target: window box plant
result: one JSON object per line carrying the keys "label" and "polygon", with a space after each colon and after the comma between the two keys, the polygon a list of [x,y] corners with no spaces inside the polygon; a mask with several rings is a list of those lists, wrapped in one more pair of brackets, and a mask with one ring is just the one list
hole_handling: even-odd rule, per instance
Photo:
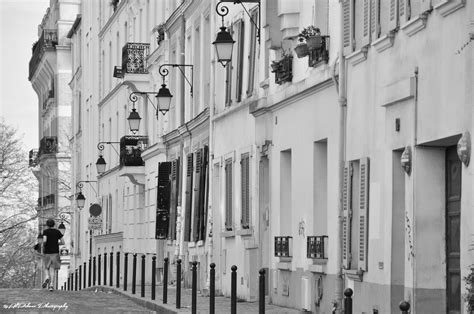
{"label": "window box plant", "polygon": [[300,39],[301,37],[305,39],[309,50],[319,49],[322,45],[322,41],[320,29],[314,26],[310,25],[302,30],[299,35]]}
{"label": "window box plant", "polygon": [[292,79],[292,64],[293,58],[292,54],[283,50],[282,51],[282,55],[280,60],[278,61],[272,61],[271,65],[272,71],[272,73],[275,73],[275,83],[280,84],[280,85],[286,82],[290,82]]}
{"label": "window box plant", "polygon": [[299,41],[298,45],[294,49],[298,58],[302,58],[308,55],[309,53],[308,45],[307,44],[304,40],[306,40],[302,37],[299,37]]}

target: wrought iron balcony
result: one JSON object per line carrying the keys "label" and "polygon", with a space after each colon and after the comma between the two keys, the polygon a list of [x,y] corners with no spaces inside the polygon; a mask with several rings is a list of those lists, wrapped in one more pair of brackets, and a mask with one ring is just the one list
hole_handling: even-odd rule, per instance
{"label": "wrought iron balcony", "polygon": [[308,66],[311,67],[315,67],[322,63],[327,63],[329,60],[329,40],[330,40],[329,36],[321,36],[321,46],[315,49],[309,49],[308,54],[309,58],[308,59]]}
{"label": "wrought iron balcony", "polygon": [[123,73],[144,74],[148,74],[147,56],[148,58],[149,52],[150,44],[146,43],[126,43],[122,49],[122,69]]}
{"label": "wrought iron balcony", "polygon": [[40,146],[37,157],[40,158],[41,155],[46,154],[53,154],[57,153],[58,149],[58,145],[57,138],[56,136],[44,136],[40,141]]}
{"label": "wrought iron balcony", "polygon": [[293,77],[292,76],[292,70],[293,56],[291,55],[284,55],[281,60],[277,61],[272,61],[271,68],[272,66],[272,73],[275,73],[275,83],[280,85],[286,82],[291,82]]}
{"label": "wrought iron balcony", "polygon": [[32,48],[32,57],[29,63],[29,79],[30,81],[36,70],[37,66],[38,66],[43,55],[46,50],[54,50],[58,42],[57,30],[45,29],[37,42],[35,42]]}
{"label": "wrought iron balcony", "polygon": [[292,257],[292,237],[290,236],[277,236],[273,239],[275,240],[274,245],[275,245],[274,256],[277,257]]}
{"label": "wrought iron balcony", "polygon": [[141,157],[141,152],[147,147],[148,143],[148,136],[123,136],[120,141],[120,167],[129,166],[144,166],[145,163]]}
{"label": "wrought iron balcony", "polygon": [[38,155],[38,149],[33,149],[29,151],[29,167],[34,167],[36,166],[38,162],[37,163]]}
{"label": "wrought iron balcony", "polygon": [[308,236],[307,239],[307,258],[314,259],[327,259],[327,250],[328,236]]}
{"label": "wrought iron balcony", "polygon": [[45,207],[49,205],[54,205],[55,203],[55,196],[54,194],[50,194],[38,199],[38,207]]}

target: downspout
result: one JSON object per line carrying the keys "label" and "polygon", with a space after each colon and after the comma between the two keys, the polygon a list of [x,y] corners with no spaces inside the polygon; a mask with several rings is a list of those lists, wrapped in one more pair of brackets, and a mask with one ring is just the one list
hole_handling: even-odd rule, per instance
{"label": "downspout", "polygon": [[[417,151],[416,149],[417,143],[417,135],[418,113],[418,66],[416,66],[414,70],[414,107],[413,105],[414,115],[413,133],[414,135],[413,139],[412,160],[412,169],[416,169],[415,167]],[[413,252],[417,251],[416,250],[416,222],[415,218],[416,196],[416,171],[412,171],[412,202],[412,216],[413,242]],[[416,262],[415,253],[412,256],[413,265],[412,270],[412,277],[413,285],[411,305],[412,311],[416,313],[416,282],[417,284],[416,275],[417,275],[416,268]]]}
{"label": "downspout", "polygon": [[346,123],[346,108],[347,103],[346,76],[346,64],[344,54],[344,30],[343,26],[344,18],[342,0],[340,0],[340,32],[339,55],[339,84],[335,86],[338,87],[339,117],[338,144],[337,175],[339,180],[338,185],[338,207],[337,228],[336,232],[337,238],[336,243],[337,247],[336,252],[336,260],[337,270],[335,284],[334,298],[335,298],[332,311],[334,313],[342,311],[343,276],[342,261],[342,239],[342,226],[344,217],[343,212],[343,170],[345,157]]}

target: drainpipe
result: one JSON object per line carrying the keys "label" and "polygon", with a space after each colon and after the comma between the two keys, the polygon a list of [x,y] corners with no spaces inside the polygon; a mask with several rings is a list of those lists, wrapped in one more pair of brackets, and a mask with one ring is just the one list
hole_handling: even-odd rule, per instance
{"label": "drainpipe", "polygon": [[[416,167],[416,158],[417,152],[416,148],[417,144],[417,135],[418,113],[418,66],[416,66],[414,70],[414,83],[415,87],[414,94],[414,104],[413,108],[414,112],[413,137],[412,162],[412,169]],[[413,232],[412,236],[413,246],[413,251],[416,251],[416,222],[415,218],[416,196],[416,171],[412,171],[411,175],[413,180],[412,185],[412,228]],[[412,261],[413,265],[412,270],[412,284],[413,284],[411,305],[412,311],[416,312],[416,288],[417,282],[416,275],[417,277],[416,266],[416,254],[412,254]]]}
{"label": "drainpipe", "polygon": [[343,170],[345,157],[346,110],[347,101],[346,96],[347,92],[346,87],[346,64],[344,54],[344,31],[343,24],[344,18],[342,0],[340,0],[340,27],[339,60],[339,83],[338,87],[339,95],[338,99],[339,105],[339,114],[338,150],[337,167],[337,177],[339,178],[338,189],[338,212],[336,233],[337,237],[336,261],[337,269],[334,295],[335,303],[332,309],[333,313],[341,312],[342,308],[343,279],[342,258],[342,239],[342,225],[344,217],[343,212]]}

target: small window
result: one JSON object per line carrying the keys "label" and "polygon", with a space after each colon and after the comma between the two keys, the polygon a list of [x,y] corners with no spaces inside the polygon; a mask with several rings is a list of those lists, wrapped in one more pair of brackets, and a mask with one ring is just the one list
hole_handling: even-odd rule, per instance
{"label": "small window", "polygon": [[225,161],[225,226],[228,231],[233,229],[233,218],[232,220],[233,212],[233,199],[232,197],[233,181],[232,166],[233,160],[230,158]]}

